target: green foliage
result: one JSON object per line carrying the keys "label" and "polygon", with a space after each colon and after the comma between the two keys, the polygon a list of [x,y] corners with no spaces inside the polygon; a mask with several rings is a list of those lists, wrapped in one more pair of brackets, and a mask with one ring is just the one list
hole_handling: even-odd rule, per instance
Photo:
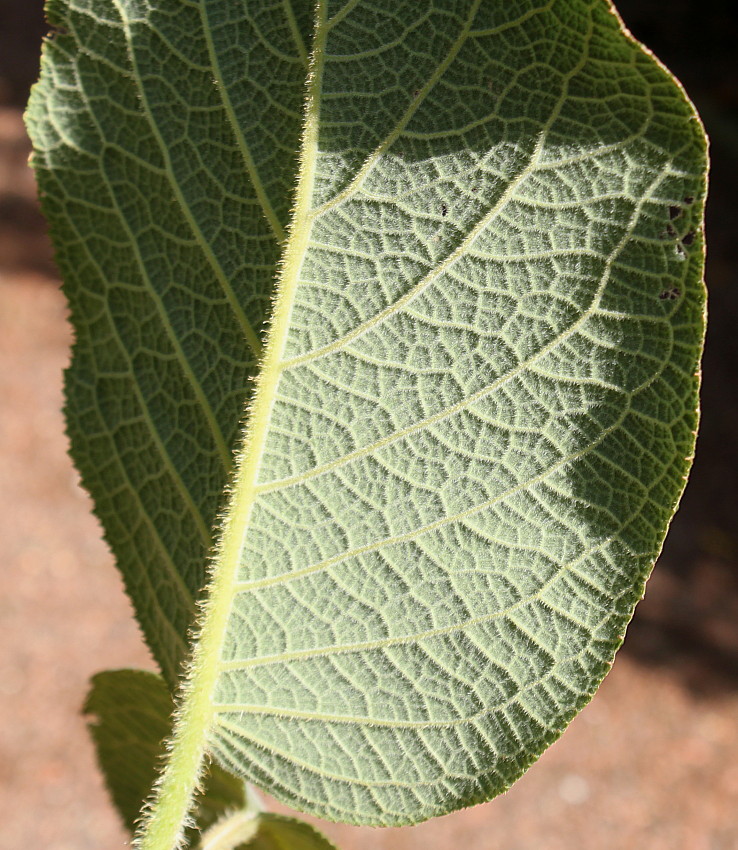
{"label": "green foliage", "polygon": [[[410,823],[493,797],[511,785],[590,699],[613,659],[682,493],[694,446],[704,309],[702,222],[707,157],[702,129],[679,84],[627,34],[605,0],[489,2],[478,0],[292,0],[55,0],[49,11],[61,33],[45,49],[42,74],[28,113],[37,173],[78,335],[66,388],[71,446],[154,653],[170,685],[175,686],[214,538],[212,579],[167,770],[142,847],[160,850],[176,841],[205,754],[296,807],[333,819],[384,825]],[[243,452],[235,454],[245,402],[249,409]]]}
{"label": "green foliage", "polygon": [[[93,677],[92,686],[83,710],[92,717],[89,727],[96,747],[98,760],[112,798],[126,827],[132,832],[163,761],[166,741],[171,735],[172,698],[162,678],[146,671],[125,669],[100,673]],[[229,811],[246,807],[246,796],[243,784],[214,764],[210,769],[205,785],[205,791],[198,796],[196,819],[199,828],[209,827]]]}
{"label": "green foliage", "polygon": [[[300,850],[336,850],[335,846],[313,827],[303,821],[291,817],[264,812],[260,812],[251,817],[253,821],[244,823],[245,831],[251,833],[245,844],[238,844],[239,850]],[[207,839],[201,846],[203,850],[214,850],[221,847],[223,843],[207,845]],[[212,829],[210,834],[214,840],[221,836]],[[226,822],[223,827],[232,826]]]}
{"label": "green foliage", "polygon": [[158,763],[163,753],[165,740],[171,733],[170,713],[172,706],[171,696],[160,677],[154,674],[136,670],[119,670],[100,673],[92,678],[92,686],[84,707],[84,712],[93,717],[89,727],[97,751],[98,761],[115,805],[126,827],[133,832],[143,803],[156,779]]}
{"label": "green foliage", "polygon": [[[91,716],[90,729],[96,747],[99,763],[114,802],[126,827],[133,832],[144,802],[154,782],[165,753],[165,744],[171,733],[172,698],[161,676],[139,670],[115,670],[94,675],[84,711]],[[257,850],[330,850],[334,846],[310,825],[296,819],[260,811],[250,800],[242,783],[216,765],[211,765],[196,801],[194,814],[197,828],[204,831],[202,850],[225,847],[220,833],[249,834],[247,840],[230,846]]]}

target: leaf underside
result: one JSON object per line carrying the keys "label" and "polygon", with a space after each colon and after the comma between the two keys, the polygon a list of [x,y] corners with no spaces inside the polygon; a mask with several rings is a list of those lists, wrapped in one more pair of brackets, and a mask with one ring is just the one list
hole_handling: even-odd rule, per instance
{"label": "leaf underside", "polygon": [[[694,445],[704,307],[702,222],[706,164],[704,136],[690,104],[669,74],[626,34],[605,0],[551,0],[547,3],[468,0],[365,0],[321,3],[250,0],[54,0],[49,13],[62,32],[48,45],[29,113],[35,163],[78,336],[66,388],[73,454],[96,504],[150,645],[171,684],[176,680],[247,401],[282,249],[304,244],[297,262],[284,267],[267,347],[276,368],[262,376],[254,405],[265,425],[237,562],[216,561],[215,571],[233,578],[220,653],[199,661],[217,672],[209,748],[225,766],[301,809],[332,819],[385,825],[415,822],[490,798],[510,786],[588,701],[612,662],[682,491]],[[303,143],[301,183],[310,207],[287,227],[296,188],[307,61],[311,52],[317,140]]]}

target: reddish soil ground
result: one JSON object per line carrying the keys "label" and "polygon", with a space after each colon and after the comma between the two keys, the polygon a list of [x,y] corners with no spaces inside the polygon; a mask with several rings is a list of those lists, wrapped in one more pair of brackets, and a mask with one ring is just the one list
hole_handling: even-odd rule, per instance
{"label": "reddish soil ground", "polygon": [[[407,830],[376,830],[324,825],[343,850],[436,850],[459,847],[475,850],[733,850],[738,844],[738,537],[735,532],[736,480],[735,305],[735,241],[722,222],[736,196],[735,126],[722,120],[713,149],[724,154],[717,174],[723,188],[714,204],[716,245],[709,278],[715,319],[706,362],[704,435],[690,489],[620,655],[599,693],[563,736],[507,795],[487,804]],[[0,600],[0,849],[68,850],[124,847],[127,839],[106,796],[80,712],[89,676],[98,670],[123,666],[152,666],[110,556],[66,452],[62,413],[62,371],[68,361],[71,335],[26,162],[28,149],[17,105],[0,109]],[[13,79],[3,88],[0,66],[0,104],[17,102]]]}

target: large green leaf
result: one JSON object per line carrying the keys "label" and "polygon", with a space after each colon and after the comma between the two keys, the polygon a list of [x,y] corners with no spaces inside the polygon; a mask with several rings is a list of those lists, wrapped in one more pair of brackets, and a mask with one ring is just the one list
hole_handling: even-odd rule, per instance
{"label": "large green leaf", "polygon": [[244,7],[230,2],[118,2],[114,0],[55,1],[47,5],[48,20],[61,30],[45,45],[42,77],[33,94],[26,118],[35,148],[33,160],[76,332],[73,361],[66,377],[67,419],[73,454],[121,570],[149,644],[171,685],[175,682],[196,600],[204,583],[206,560],[253,372],[294,187],[306,61],[301,32],[310,33],[309,1]]}
{"label": "large green leaf", "polygon": [[[694,444],[704,306],[702,228],[706,143],[692,108],[671,76],[625,33],[606,0],[550,0],[546,3],[469,0],[320,0],[316,7],[299,171],[263,360],[213,571],[213,579],[168,768],[143,847],[159,849],[174,842],[205,750],[291,804],[334,819],[377,824],[409,823],[489,798],[509,787],[587,702],[611,663],[682,491]],[[53,6],[68,32],[49,47],[30,117],[41,177],[80,336],[69,386],[73,444],[152,641],[171,672],[178,656],[162,624],[181,637],[191,608],[172,599],[181,585],[198,592],[207,537],[194,531],[212,522],[249,370],[244,340],[258,323],[277,254],[271,219],[283,223],[289,189],[302,52],[297,34],[311,28],[285,1],[71,0]],[[285,146],[281,167],[264,153]]]}

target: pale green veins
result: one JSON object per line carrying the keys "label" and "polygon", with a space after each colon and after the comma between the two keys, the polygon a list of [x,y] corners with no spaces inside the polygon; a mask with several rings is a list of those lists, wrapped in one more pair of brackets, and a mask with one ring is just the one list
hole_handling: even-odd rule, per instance
{"label": "pale green veins", "polygon": [[212,578],[168,772],[143,847],[162,849],[178,830],[203,753],[293,806],[331,819],[386,825],[410,823],[490,798],[510,786],[588,701],[611,664],[682,492],[694,445],[704,305],[702,215],[705,186],[705,139],[693,109],[673,78],[625,33],[606,0],[341,0],[52,0],[49,13],[62,32],[46,47],[43,72],[29,111],[37,170],[78,335],[67,383],[69,427],[75,459],[93,497],[150,646],[171,685],[176,683],[211,552]]}

